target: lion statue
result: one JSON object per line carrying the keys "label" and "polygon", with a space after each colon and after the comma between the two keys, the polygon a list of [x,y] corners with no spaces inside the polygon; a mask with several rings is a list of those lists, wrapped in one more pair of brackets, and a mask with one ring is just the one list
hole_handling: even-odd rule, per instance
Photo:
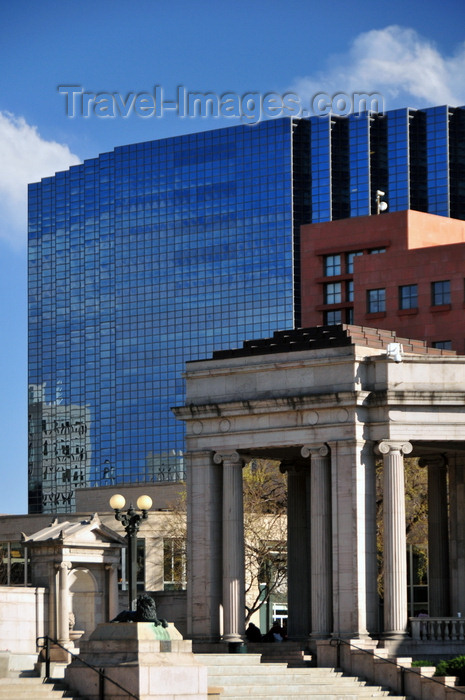
{"label": "lion statue", "polygon": [[137,597],[136,606],[136,611],[125,610],[118,614],[111,622],[151,622],[156,626],[162,626],[166,628],[169,625],[165,619],[158,619],[155,601],[149,594],[142,594]]}

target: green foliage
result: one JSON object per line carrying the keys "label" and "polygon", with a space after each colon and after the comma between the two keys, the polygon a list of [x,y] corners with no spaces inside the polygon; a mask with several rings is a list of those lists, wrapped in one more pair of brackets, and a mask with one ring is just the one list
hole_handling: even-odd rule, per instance
{"label": "green foliage", "polygon": [[273,514],[286,515],[287,483],[285,474],[281,473],[279,468],[280,463],[275,461],[269,460],[254,459],[245,466],[243,470],[244,511],[259,514]]}
{"label": "green foliage", "polygon": [[465,656],[461,655],[452,659],[446,660],[441,660],[437,665],[434,676],[457,676],[459,685],[465,685]]}
{"label": "green foliage", "polygon": [[411,662],[411,667],[421,667],[425,666],[432,667],[437,665],[433,662],[428,660],[415,660]]}

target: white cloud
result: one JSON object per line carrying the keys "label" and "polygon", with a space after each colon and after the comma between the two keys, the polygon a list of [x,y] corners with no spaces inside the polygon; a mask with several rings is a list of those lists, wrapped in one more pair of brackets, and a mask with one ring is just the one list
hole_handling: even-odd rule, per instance
{"label": "white cloud", "polygon": [[451,55],[442,55],[433,43],[412,29],[393,25],[380,30],[372,30],[358,35],[346,54],[332,56],[328,62],[326,70],[313,75],[296,78],[291,89],[308,103],[313,95],[323,92],[331,96],[341,92],[346,94],[379,92],[384,96],[384,109],[390,109],[407,106],[417,108],[446,104],[457,106],[465,105],[465,42],[459,45]]}
{"label": "white cloud", "polygon": [[7,112],[0,112],[0,238],[14,248],[24,247],[27,239],[27,185],[80,162],[79,158],[65,145],[43,139],[38,132],[36,127],[30,125],[22,118]]}

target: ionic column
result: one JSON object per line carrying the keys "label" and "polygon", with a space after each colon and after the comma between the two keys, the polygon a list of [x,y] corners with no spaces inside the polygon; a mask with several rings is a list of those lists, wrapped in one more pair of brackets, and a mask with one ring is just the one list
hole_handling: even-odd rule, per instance
{"label": "ionic column", "polygon": [[69,602],[68,571],[71,569],[71,562],[62,562],[55,565],[58,572],[58,593],[57,597],[58,609],[58,625],[57,623],[58,641],[63,645],[67,645],[69,642],[69,611],[70,613]]}
{"label": "ionic column", "polygon": [[311,605],[312,637],[326,637],[331,634],[333,625],[332,612],[332,548],[331,505],[331,466],[330,451],[327,445],[305,445],[301,451],[303,457],[311,456],[310,495],[310,505],[311,527],[310,539],[311,547]]}
{"label": "ionic column", "polygon": [[107,583],[108,605],[108,618],[110,621],[119,613],[118,596],[118,587],[117,568],[114,564],[109,564],[105,566],[107,573]]}
{"label": "ionic column", "polygon": [[288,635],[290,639],[307,639],[311,630],[310,575],[308,495],[309,485],[309,469],[281,464],[281,471],[287,471],[288,489],[287,518],[288,522],[288,573]]}
{"label": "ionic column", "polygon": [[464,617],[465,603],[465,588],[464,584],[465,578],[465,456],[460,453],[448,453],[449,486],[450,548],[450,577],[451,581],[450,594],[450,612],[454,617],[459,611]]}
{"label": "ionic column", "polygon": [[405,635],[408,615],[407,600],[407,571],[404,470],[403,455],[412,452],[412,445],[408,442],[399,442],[384,440],[375,448],[383,457],[384,470],[383,489],[384,556],[384,635]]}
{"label": "ionic column", "polygon": [[217,464],[222,462],[223,466],[223,610],[224,618],[223,639],[227,642],[240,642],[244,639],[245,627],[245,565],[244,542],[243,492],[242,473],[243,461],[237,451],[226,454],[215,453],[214,460]]}
{"label": "ionic column", "polygon": [[58,639],[58,607],[57,603],[58,581],[58,574],[57,565],[55,565],[50,567],[48,574],[49,582],[49,594],[48,617],[48,627],[47,634],[54,639]]}
{"label": "ionic column", "polygon": [[190,638],[207,642],[218,642],[222,634],[223,607],[222,602],[222,514],[223,470],[221,462],[215,463],[213,459],[214,453],[207,451],[191,452],[186,452],[187,490],[187,579],[189,583],[187,590],[187,632]]}
{"label": "ionic column", "polygon": [[423,456],[419,461],[421,467],[426,466],[428,471],[428,573],[429,613],[432,617],[448,616],[450,612],[450,604],[449,587],[450,583],[449,570],[449,548],[448,525],[447,492],[447,464],[445,458],[441,455]]}

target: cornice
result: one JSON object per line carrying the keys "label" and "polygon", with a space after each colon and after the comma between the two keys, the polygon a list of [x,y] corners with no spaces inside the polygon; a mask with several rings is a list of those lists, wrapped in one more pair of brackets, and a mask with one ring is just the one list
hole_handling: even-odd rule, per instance
{"label": "cornice", "polygon": [[229,402],[215,402],[204,404],[192,404],[173,408],[176,417],[182,420],[193,420],[223,417],[228,416],[241,416],[251,414],[262,414],[283,412],[287,410],[296,411],[314,410],[319,408],[323,410],[356,407],[364,405],[369,395],[367,391],[348,391],[340,392],[304,395],[287,396],[254,400],[245,400]]}

